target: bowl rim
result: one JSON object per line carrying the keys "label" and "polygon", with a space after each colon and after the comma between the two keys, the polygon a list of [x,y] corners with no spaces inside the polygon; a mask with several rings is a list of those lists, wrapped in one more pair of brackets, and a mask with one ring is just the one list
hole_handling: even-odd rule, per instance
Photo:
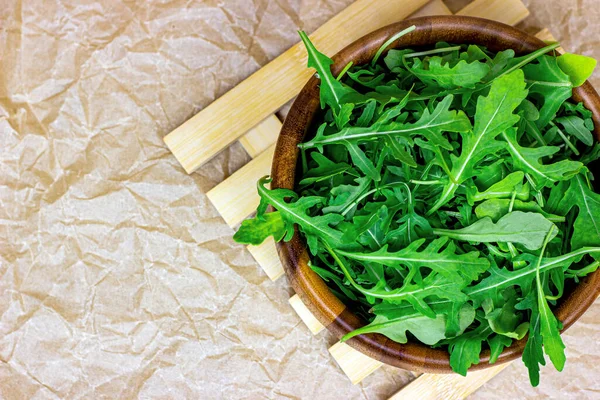
{"label": "bowl rim", "polygon": [[[351,59],[355,65],[368,63],[382,44],[396,33],[414,25],[416,29],[393,43],[388,49],[413,46],[432,45],[442,40],[452,43],[484,45],[493,51],[511,48],[518,54],[530,52],[545,46],[544,42],[514,27],[486,19],[462,16],[434,16],[404,20],[379,29],[355,41],[333,57],[332,73],[337,74]],[[291,241],[277,243],[278,253],[290,284],[316,318],[338,339],[347,333],[365,324],[332,293],[324,282],[308,265],[309,258],[307,250],[296,229]],[[297,144],[303,140],[320,106],[318,80],[314,75],[304,87],[294,102],[283,125],[276,145],[271,174],[272,178],[271,187],[294,189],[299,150]],[[404,369],[433,373],[451,373],[448,351],[441,349],[434,349],[422,343],[410,341],[405,344],[398,343],[380,334],[371,333],[357,336],[347,341],[350,346],[381,362]],[[555,314],[563,324],[563,331],[572,325],[589,307],[600,294],[600,269],[581,280],[570,293],[566,293],[554,310]],[[600,98],[589,82],[573,90],[573,100],[582,102],[592,111],[596,138],[600,142]],[[515,342],[502,352],[494,365],[513,360],[521,356],[528,336]],[[472,366],[469,371],[483,369],[491,366],[489,349],[485,349],[482,353],[478,364]]]}

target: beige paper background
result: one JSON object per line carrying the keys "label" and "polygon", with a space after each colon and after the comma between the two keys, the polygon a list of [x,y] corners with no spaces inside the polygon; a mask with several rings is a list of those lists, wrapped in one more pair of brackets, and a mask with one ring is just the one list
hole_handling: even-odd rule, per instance
{"label": "beige paper background", "polygon": [[[233,232],[221,219],[204,194],[249,159],[236,143],[194,174],[188,177],[163,145],[162,137],[296,41],[296,29],[314,30],[352,0],[224,0],[182,1],[0,0],[0,399],[112,398],[240,398],[385,399],[410,379],[407,374],[387,366],[353,387],[326,351],[334,340],[326,334],[313,337],[287,304],[291,292],[285,280],[270,282],[245,250],[230,239]],[[522,363],[516,362],[474,395],[483,398],[600,398],[600,307],[598,303],[565,335],[568,357],[566,370],[560,374],[545,368],[539,389],[529,387]],[[600,58],[600,1],[527,0],[533,15],[529,27],[549,27],[565,48]]]}

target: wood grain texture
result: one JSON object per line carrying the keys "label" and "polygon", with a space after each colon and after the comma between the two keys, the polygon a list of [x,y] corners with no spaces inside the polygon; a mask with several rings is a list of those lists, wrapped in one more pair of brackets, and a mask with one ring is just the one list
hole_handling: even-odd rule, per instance
{"label": "wood grain texture", "polygon": [[261,244],[257,246],[250,245],[246,247],[260,267],[271,280],[274,281],[284,275],[284,270],[277,252],[275,243],[272,237],[269,237]]}
{"label": "wood grain texture", "polygon": [[[373,33],[343,50],[334,57],[335,63],[331,70],[336,75],[351,59],[357,65],[369,62],[382,43],[393,34],[415,24],[417,29],[392,45],[396,47],[430,46],[441,40],[453,43],[477,44],[487,46],[492,52],[512,48],[518,54],[528,53],[544,46],[542,41],[517,29],[493,21],[461,16],[457,17],[428,17],[395,24]],[[277,244],[288,279],[297,293],[319,321],[323,324],[338,338],[351,331],[364,326],[365,322],[361,320],[343,305],[328,289],[326,285],[307,265],[309,258],[304,244],[298,234],[289,242]],[[272,187],[293,189],[296,179],[295,175],[298,156],[297,144],[303,140],[319,107],[318,78],[312,78],[303,89],[290,111],[279,137],[272,169]],[[417,342],[399,344],[380,334],[365,334],[353,338],[346,343],[372,358],[400,368],[431,373],[451,373],[448,352],[442,349],[434,349]],[[566,329],[589,307],[600,290],[600,270],[583,279],[573,290],[566,293],[554,311],[563,324]],[[586,84],[574,90],[574,101],[582,101],[592,111],[596,129],[596,135],[600,135],[600,99],[590,84]],[[515,342],[500,355],[498,362],[502,363],[521,357],[525,340]],[[489,368],[489,350],[484,350],[477,365],[472,366],[472,371]],[[507,13],[507,9],[498,8],[498,12]]]}
{"label": "wood grain texture", "polygon": [[[536,34],[535,36],[539,39],[547,43],[555,42],[557,41],[550,31],[549,30],[545,28]],[[560,46],[557,50],[558,52],[563,53],[565,52],[563,48],[561,47]]]}
{"label": "wood grain texture", "polygon": [[451,11],[448,8],[445,3],[441,0],[433,0],[421,8],[411,15],[410,14],[409,18],[413,18],[425,16],[442,15],[452,15]]}
{"label": "wood grain texture", "polygon": [[257,192],[256,183],[259,178],[269,174],[275,148],[274,144],[233,174],[223,182],[207,192],[207,196],[229,226],[234,227],[255,211],[259,203],[260,198]]}
{"label": "wood grain texture", "polygon": [[239,141],[250,156],[250,157],[255,158],[269,148],[273,144],[275,143],[279,134],[282,124],[278,117],[274,114],[272,114],[249,131],[245,135],[241,137]]}
{"label": "wood grain texture", "polygon": [[499,373],[510,364],[508,362],[479,371],[469,372],[466,378],[457,374],[423,374],[407,385],[389,399],[390,400],[437,400],[441,399],[446,400],[458,400],[463,399],[473,393],[484,384]]}
{"label": "wood grain texture", "polygon": [[289,303],[304,323],[309,329],[314,336],[319,333],[325,328],[314,316],[302,301],[298,295],[294,295],[289,299]]}
{"label": "wood grain texture", "polygon": [[[188,173],[192,172],[234,141],[254,127],[294,97],[314,72],[306,68],[306,51],[301,43],[295,45],[225,94],[164,138],[165,143]],[[402,19],[414,12],[427,3],[427,0],[382,1],[357,0],[321,27],[311,35],[311,40],[324,54],[335,54],[347,45],[374,30]],[[260,87],[260,96],[256,91]]]}
{"label": "wood grain texture", "polygon": [[354,349],[345,343],[338,342],[329,349],[330,354],[349,378],[353,384],[357,384],[365,378],[383,365],[382,363]]}
{"label": "wood grain texture", "polygon": [[477,17],[489,19],[511,25],[516,25],[527,17],[530,13],[524,4],[520,1],[494,0],[476,0],[466,6],[457,13],[456,15]]}

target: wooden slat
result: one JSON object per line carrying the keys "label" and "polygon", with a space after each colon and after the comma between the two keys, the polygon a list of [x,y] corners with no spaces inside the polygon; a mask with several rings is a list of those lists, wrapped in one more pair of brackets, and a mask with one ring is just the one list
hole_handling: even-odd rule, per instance
{"label": "wooden slat", "polygon": [[223,182],[206,193],[208,197],[229,226],[234,227],[256,210],[260,200],[256,187],[257,180],[263,176],[270,174],[271,165],[275,148],[275,144],[273,144],[254,159],[233,174]]}
{"label": "wooden slat", "polygon": [[289,299],[289,303],[312,333],[315,335],[321,332],[325,328],[314,316],[302,301],[298,295],[296,294]]}
{"label": "wooden slat", "polygon": [[[557,41],[550,31],[549,30],[545,28],[539,32],[535,35],[537,38],[542,40],[548,43],[556,42]],[[557,51],[563,53],[565,52],[563,48],[558,46]]]}
{"label": "wooden slat", "polygon": [[[192,172],[227,146],[264,120],[296,95],[308,79],[314,74],[313,70],[306,68],[306,51],[300,42],[259,70],[165,137],[164,141],[187,172]],[[311,40],[324,54],[335,54],[347,45],[374,30],[406,17],[427,3],[427,0],[382,1],[357,0],[311,35]]]}
{"label": "wooden slat", "polygon": [[411,15],[409,18],[412,18],[424,16],[445,15],[451,15],[451,12],[442,0],[433,0],[427,4]]}
{"label": "wooden slat", "polygon": [[273,144],[275,143],[281,129],[282,124],[278,117],[274,114],[272,114],[250,131],[240,138],[240,142],[244,148],[252,158],[255,158],[269,148]]}
{"label": "wooden slat", "polygon": [[369,357],[362,353],[354,349],[345,343],[338,342],[329,349],[329,352],[344,372],[351,380],[352,384],[356,384],[382,366],[382,363]]}
{"label": "wooden slat", "polygon": [[268,237],[261,245],[255,246],[250,245],[246,247],[258,264],[270,279],[274,281],[283,276],[284,270],[278,255],[275,243],[272,237]]}
{"label": "wooden slat", "polygon": [[436,400],[440,399],[449,400],[456,400],[463,399],[467,397],[509,365],[509,363],[504,363],[484,370],[471,372],[465,377],[455,374],[423,374],[396,393],[390,400]]}
{"label": "wooden slat", "polygon": [[486,18],[511,25],[515,25],[523,20],[529,15],[529,11],[523,3],[519,0],[476,0],[471,3],[459,11],[456,15],[462,15]]}

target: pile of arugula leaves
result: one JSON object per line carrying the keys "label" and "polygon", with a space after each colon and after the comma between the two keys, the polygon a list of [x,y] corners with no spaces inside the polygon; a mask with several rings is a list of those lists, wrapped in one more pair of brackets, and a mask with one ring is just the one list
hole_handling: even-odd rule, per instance
{"label": "pile of arugula leaves", "polygon": [[[560,331],[562,325],[551,310],[563,295],[566,286],[596,270],[600,264],[600,196],[592,189],[589,164],[600,158],[600,145],[594,141],[592,113],[581,104],[570,103],[571,92],[591,75],[596,60],[573,54],[553,55],[556,43],[530,54],[517,57],[512,49],[493,53],[480,46],[439,43],[430,50],[392,49],[381,59],[383,47],[370,65],[347,66],[337,78],[331,72],[332,60],[318,51],[303,32],[299,33],[308,51],[308,65],[316,69],[320,78],[321,122],[313,135],[300,145],[302,173],[295,190],[269,190],[267,176],[257,183],[261,201],[255,218],[244,221],[233,239],[241,243],[260,244],[267,236],[290,241],[297,226],[308,244],[312,267],[342,301],[371,323],[346,335],[342,340],[376,331],[402,344],[414,339],[431,346],[448,348],[452,370],[465,376],[470,365],[477,364],[483,347],[491,349],[490,363],[494,363],[505,347],[529,334],[523,357],[533,385],[539,384],[539,364],[545,365],[544,351],[556,368],[562,370],[566,361]],[[265,213],[269,204],[277,211]]]}

